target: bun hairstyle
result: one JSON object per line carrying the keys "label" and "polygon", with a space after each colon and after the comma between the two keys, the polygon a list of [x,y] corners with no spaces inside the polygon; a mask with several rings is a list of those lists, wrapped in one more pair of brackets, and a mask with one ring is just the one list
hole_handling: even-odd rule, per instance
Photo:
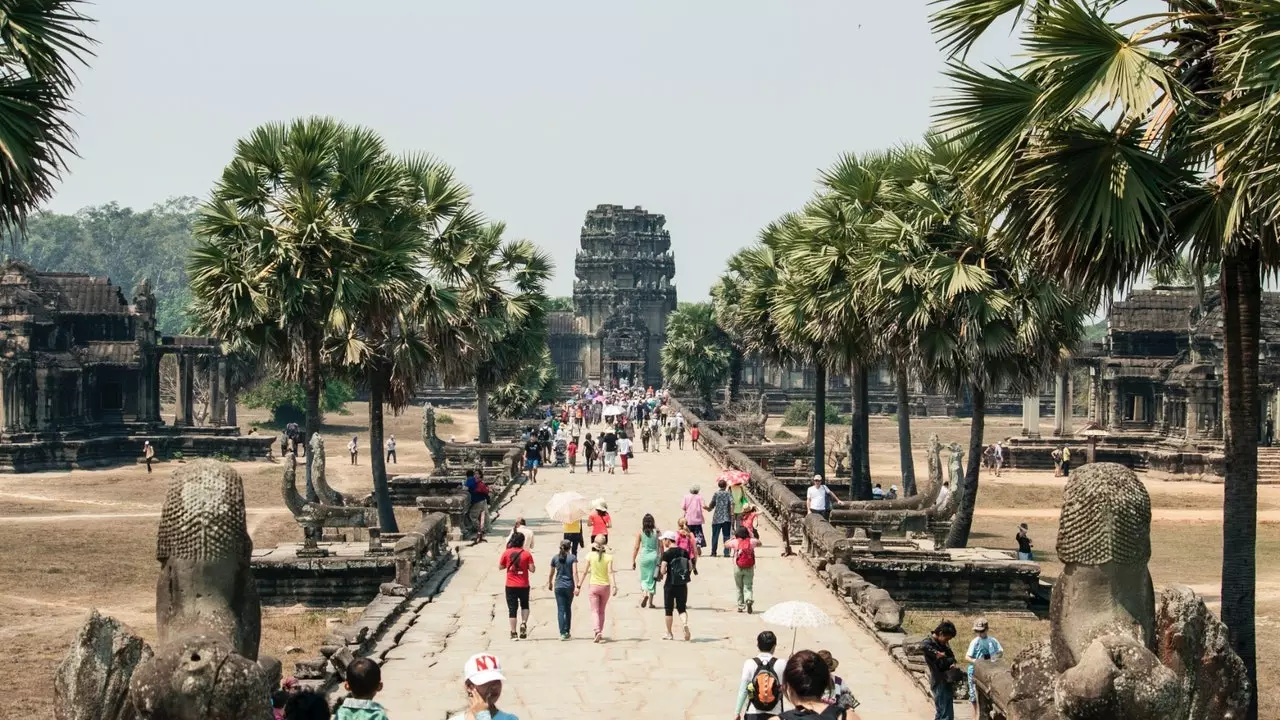
{"label": "bun hairstyle", "polygon": [[794,695],[796,700],[805,701],[813,701],[820,700],[831,686],[831,672],[826,662],[816,653],[806,650],[802,650],[793,654],[788,660],[782,678],[785,685]]}

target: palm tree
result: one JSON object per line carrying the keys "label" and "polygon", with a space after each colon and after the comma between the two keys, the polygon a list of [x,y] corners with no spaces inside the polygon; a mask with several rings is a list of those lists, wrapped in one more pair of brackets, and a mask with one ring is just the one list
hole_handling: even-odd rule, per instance
{"label": "palm tree", "polygon": [[1280,84],[1275,68],[1280,49],[1274,3],[1257,0],[1167,0],[1164,11],[1121,18],[1126,1],[1038,0],[977,3],[945,0],[934,19],[947,49],[960,56],[1004,14],[1029,12],[1022,41],[1025,60],[1010,70],[983,72],[956,60],[948,71],[956,88],[940,112],[945,127],[966,139],[965,163],[973,172],[971,185],[1002,219],[1002,229],[1014,252],[1025,251],[1056,276],[1098,298],[1129,285],[1154,263],[1171,256],[1187,255],[1197,275],[1211,263],[1219,262],[1224,334],[1224,491],[1222,613],[1233,648],[1246,664],[1253,696],[1248,718],[1257,717],[1255,625],[1258,375],[1262,271],[1276,268],[1280,255],[1277,226],[1280,209],[1280,146],[1271,133],[1280,110],[1274,100]]}
{"label": "palm tree", "polygon": [[[236,144],[236,151],[193,226],[197,241],[188,262],[194,324],[221,338],[244,342],[305,382],[307,438],[320,430],[320,398],[325,371],[323,353],[325,341],[349,324],[345,310],[368,290],[367,279],[352,271],[368,263],[366,237],[359,223],[357,210],[386,179],[385,149],[374,133],[327,118],[315,117],[260,126]],[[307,498],[316,499],[311,483],[312,457],[307,455]]]}
{"label": "palm tree", "polygon": [[65,166],[64,156],[75,152],[72,146],[73,132],[67,120],[72,111],[70,99],[75,83],[74,65],[84,64],[94,42],[82,28],[92,21],[80,13],[78,0],[5,0],[0,3],[0,95],[5,99],[0,109],[0,231],[24,231],[26,217],[52,196],[55,184]]}
{"label": "palm tree", "polygon": [[505,226],[499,222],[449,234],[431,252],[433,269],[451,286],[457,288],[461,314],[472,340],[467,357],[469,372],[475,384],[480,442],[490,442],[489,421],[489,395],[493,390],[541,360],[548,338],[547,316],[549,303],[545,288],[554,267],[549,256],[528,240],[503,241]]}
{"label": "palm tree", "polygon": [[665,342],[660,352],[662,373],[667,382],[678,388],[695,390],[703,404],[702,417],[712,417],[715,389],[723,383],[731,371],[733,348],[726,333],[716,322],[714,309],[709,303],[682,303],[667,319]]}
{"label": "palm tree", "polygon": [[433,282],[422,270],[430,246],[474,217],[467,212],[470,191],[456,179],[451,168],[425,155],[391,158],[376,137],[367,137],[365,166],[347,203],[355,240],[364,250],[342,279],[339,304],[335,310],[335,331],[342,334],[328,353],[344,368],[354,370],[369,391],[371,468],[374,491],[379,510],[379,525],[384,532],[398,532],[383,454],[384,404],[397,413],[407,406],[421,377],[447,360],[438,351],[439,346],[429,329],[448,327],[456,318],[456,299],[452,291]]}
{"label": "palm tree", "polygon": [[544,350],[537,363],[527,366],[508,381],[496,387],[489,395],[490,406],[496,416],[506,418],[519,418],[547,403],[553,402],[559,394],[559,379],[549,347]]}

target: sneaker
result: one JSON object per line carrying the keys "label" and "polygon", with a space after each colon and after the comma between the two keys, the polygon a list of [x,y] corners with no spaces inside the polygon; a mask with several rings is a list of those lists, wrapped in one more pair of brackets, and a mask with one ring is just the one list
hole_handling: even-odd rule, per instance
{"label": "sneaker", "polygon": [[512,640],[516,640],[518,636],[517,637],[517,632],[513,631],[510,634],[510,639]]}
{"label": "sneaker", "polygon": [[519,631],[519,638],[524,640],[527,636],[527,626],[525,623],[521,623]]}
{"label": "sneaker", "polygon": [[569,634],[565,633],[564,633],[560,635],[561,642],[562,641],[568,641],[570,638]]}
{"label": "sneaker", "polygon": [[737,607],[737,613],[743,613],[744,611],[744,607],[742,606]]}
{"label": "sneaker", "polygon": [[691,633],[690,628],[686,625],[683,629],[684,641],[691,641]]}
{"label": "sneaker", "polygon": [[747,614],[752,614],[753,612],[753,601],[748,601],[746,604],[746,610]]}

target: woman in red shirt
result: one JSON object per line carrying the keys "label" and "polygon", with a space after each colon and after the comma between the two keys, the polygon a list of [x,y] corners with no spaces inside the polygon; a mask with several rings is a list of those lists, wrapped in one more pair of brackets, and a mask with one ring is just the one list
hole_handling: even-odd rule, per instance
{"label": "woman in red shirt", "polygon": [[[511,536],[507,548],[500,559],[499,568],[506,570],[505,596],[509,613],[511,639],[523,639],[527,637],[527,625],[530,613],[530,574],[535,571],[533,555],[524,549],[525,535],[518,531]],[[517,610],[521,611],[521,621],[517,635]]]}
{"label": "woman in red shirt", "polygon": [[695,424],[693,424],[690,430],[691,445],[693,449],[696,449],[700,433],[699,427]]}
{"label": "woman in red shirt", "polygon": [[607,545],[608,541],[608,532],[611,527],[611,518],[607,510],[607,503],[602,499],[598,499],[592,503],[594,511],[589,517],[592,528],[592,536],[602,538],[600,542]]}

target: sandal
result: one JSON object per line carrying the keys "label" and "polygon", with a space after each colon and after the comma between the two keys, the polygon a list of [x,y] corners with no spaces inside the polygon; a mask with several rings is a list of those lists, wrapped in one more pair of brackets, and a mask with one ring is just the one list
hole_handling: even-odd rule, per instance
{"label": "sandal", "polygon": [[648,605],[649,601],[648,595],[644,596],[640,602],[640,607],[645,609]]}
{"label": "sandal", "polygon": [[691,639],[691,633],[690,629],[687,625],[683,628],[684,640],[689,642]]}

